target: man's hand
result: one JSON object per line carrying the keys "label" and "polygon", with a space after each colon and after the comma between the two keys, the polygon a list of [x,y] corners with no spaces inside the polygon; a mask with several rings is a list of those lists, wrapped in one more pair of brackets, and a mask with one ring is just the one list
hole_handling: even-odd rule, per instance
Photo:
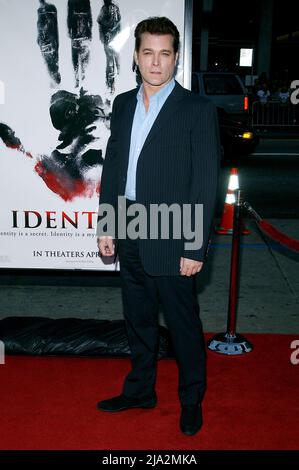
{"label": "man's hand", "polygon": [[196,273],[200,272],[203,266],[203,262],[196,261],[191,259],[181,257],[180,262],[180,274],[189,277],[196,274]]}
{"label": "man's hand", "polygon": [[103,256],[107,256],[107,257],[115,255],[114,254],[114,241],[112,237],[110,236],[102,236],[97,239],[97,243],[99,251],[102,257]]}

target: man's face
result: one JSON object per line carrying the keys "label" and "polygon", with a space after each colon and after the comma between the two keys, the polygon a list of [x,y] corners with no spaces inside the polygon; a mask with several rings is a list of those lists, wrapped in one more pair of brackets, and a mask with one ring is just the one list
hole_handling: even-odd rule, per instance
{"label": "man's face", "polygon": [[139,50],[134,52],[134,59],[139,68],[144,84],[157,88],[157,91],[165,85],[172,79],[178,56],[178,53],[174,54],[173,43],[173,36],[169,34],[161,35],[147,33],[143,33]]}

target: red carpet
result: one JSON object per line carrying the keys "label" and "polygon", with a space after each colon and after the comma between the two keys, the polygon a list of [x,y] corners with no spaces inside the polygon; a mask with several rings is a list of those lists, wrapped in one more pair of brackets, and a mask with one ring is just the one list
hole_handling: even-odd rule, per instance
{"label": "red carpet", "polygon": [[128,359],[86,359],[70,358],[6,357],[6,365],[0,365],[1,387],[0,391],[1,407],[0,449],[10,450],[63,449],[67,450],[84,449],[157,449],[161,450],[190,449],[299,449],[299,365],[292,365],[290,361],[290,344],[296,337],[289,335],[248,335],[248,339],[254,344],[254,351],[242,357],[227,357],[208,352],[208,389],[204,403],[204,426],[200,433],[192,437],[184,436],[178,429],[179,407],[177,395],[177,370],[174,360],[163,360],[159,362],[157,387],[158,407],[152,410],[132,410],[115,414],[96,411],[96,401],[120,393],[123,378],[130,366]]}

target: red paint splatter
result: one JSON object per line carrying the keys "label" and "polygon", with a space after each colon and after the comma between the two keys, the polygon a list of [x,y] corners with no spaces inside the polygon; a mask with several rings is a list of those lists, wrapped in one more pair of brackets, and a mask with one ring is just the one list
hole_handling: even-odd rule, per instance
{"label": "red paint splatter", "polygon": [[19,144],[14,144],[6,143],[6,146],[9,148],[19,150],[21,149],[21,145]]}
{"label": "red paint splatter", "polygon": [[43,166],[43,164],[40,160],[35,166],[35,170],[40,177],[42,178],[49,189],[60,196],[64,201],[72,201],[76,197],[87,197],[91,198],[94,194],[96,190],[96,184],[92,181],[84,181],[80,179],[74,179],[69,176],[63,172],[61,174],[57,173],[53,173]]}
{"label": "red paint splatter", "polygon": [[17,150],[23,153],[29,158],[33,158],[32,154],[30,152],[26,151],[25,150],[22,144],[14,144],[5,142],[5,146],[6,144],[7,148],[9,148],[13,150]]}

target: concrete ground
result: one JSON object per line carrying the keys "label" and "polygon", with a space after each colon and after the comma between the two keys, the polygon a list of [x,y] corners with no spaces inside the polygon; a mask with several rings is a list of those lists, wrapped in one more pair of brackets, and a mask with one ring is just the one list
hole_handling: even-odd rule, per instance
{"label": "concrete ground", "polygon": [[[240,284],[237,323],[237,333],[256,332],[299,334],[299,254],[283,248],[269,239],[265,241],[257,229],[254,222],[250,221],[247,225],[252,231],[250,235],[242,237],[240,272]],[[122,319],[122,305],[118,274],[106,278],[104,273],[63,275],[47,274],[40,277],[31,272],[18,274],[0,271],[0,319],[10,316],[38,316],[54,318],[71,317],[105,319]],[[201,309],[201,317],[206,332],[221,332],[226,330],[230,270],[231,236],[213,235],[208,261],[203,271],[198,277],[198,292]],[[281,219],[269,221],[285,233],[299,240],[299,219]],[[165,323],[161,314],[161,324]]]}

